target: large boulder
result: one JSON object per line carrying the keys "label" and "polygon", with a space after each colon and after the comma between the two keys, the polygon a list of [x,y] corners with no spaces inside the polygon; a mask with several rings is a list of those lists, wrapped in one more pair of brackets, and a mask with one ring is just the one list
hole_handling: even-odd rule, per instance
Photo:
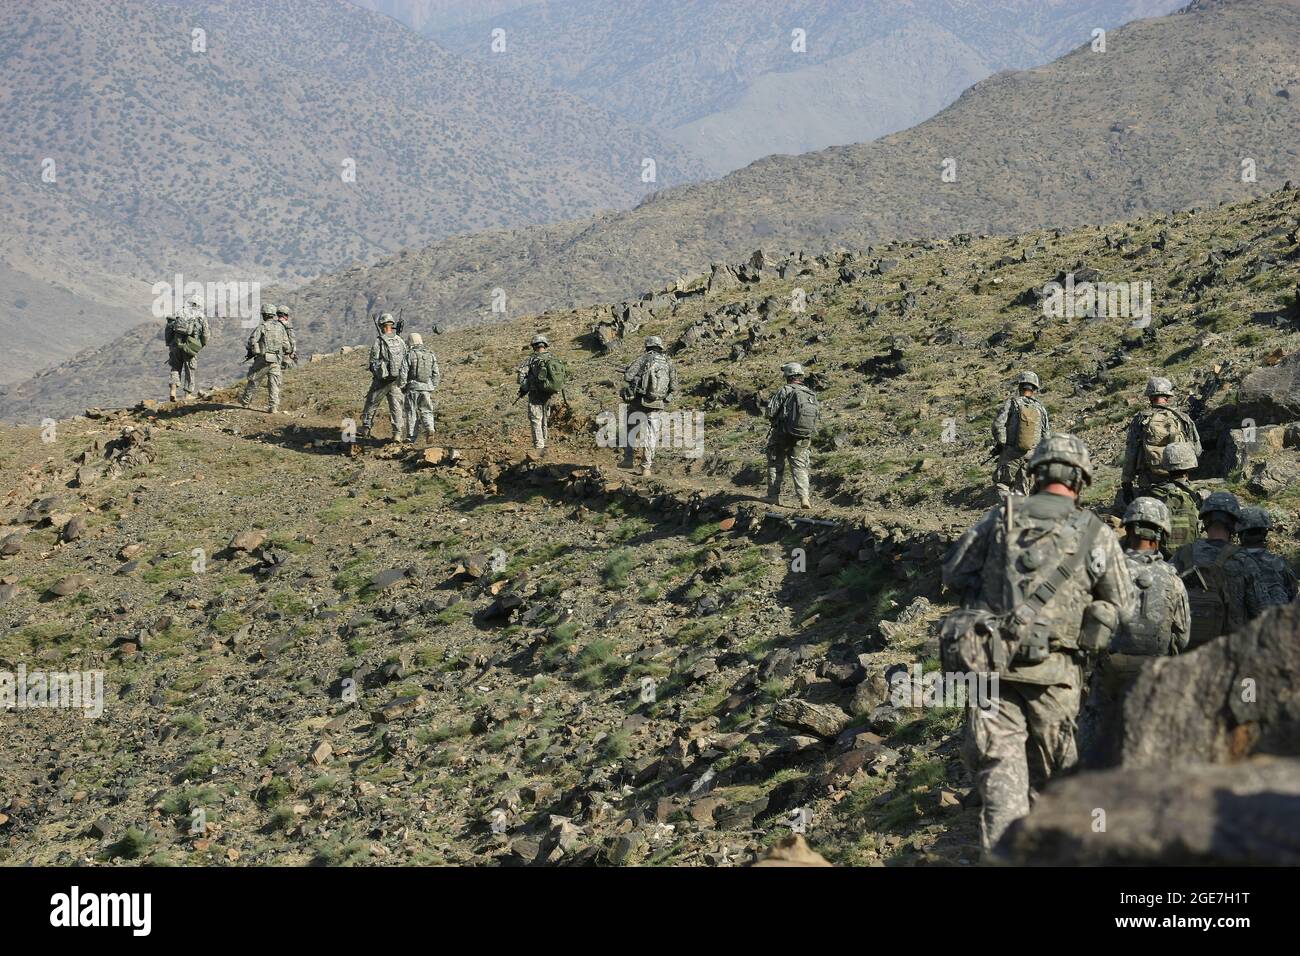
{"label": "large boulder", "polygon": [[1244,417],[1253,418],[1257,425],[1286,423],[1300,419],[1300,350],[1285,357],[1275,365],[1261,367],[1246,376],[1241,383],[1237,405]]}
{"label": "large boulder", "polygon": [[1299,601],[1287,607],[1272,609],[1242,630],[1210,642],[1185,655],[1154,660],[1143,668],[1126,698],[1123,711],[1124,735],[1121,747],[1122,767],[1177,767],[1194,763],[1227,763],[1255,753],[1300,756],[1300,605]]}
{"label": "large boulder", "polygon": [[1011,826],[997,849],[1014,863],[1043,865],[1300,865],[1300,759],[1261,757],[1243,763],[1218,765],[1198,764],[1175,768],[1117,769],[1076,775],[1049,787],[1036,803],[1032,813]]}

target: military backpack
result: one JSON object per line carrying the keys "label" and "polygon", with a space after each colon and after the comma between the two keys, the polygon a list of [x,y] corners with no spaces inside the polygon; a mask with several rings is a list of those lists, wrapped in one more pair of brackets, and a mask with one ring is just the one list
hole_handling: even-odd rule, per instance
{"label": "military backpack", "polygon": [[666,399],[671,387],[671,371],[668,359],[661,355],[656,355],[645,363],[636,385],[636,396],[645,401],[660,402]]}
{"label": "military backpack", "polygon": [[171,320],[171,342],[177,349],[188,358],[192,358],[198,354],[204,346],[202,339],[202,322],[198,317],[185,314],[175,316]]}
{"label": "military backpack", "polygon": [[1154,473],[1162,473],[1161,465],[1163,450],[1165,446],[1175,442],[1181,442],[1187,439],[1187,430],[1182,419],[1173,408],[1160,407],[1145,414],[1141,424],[1142,438],[1142,453],[1147,470]]}
{"label": "military backpack", "polygon": [[1015,418],[1015,426],[1014,447],[1023,454],[1032,451],[1040,439],[1043,422],[1041,408],[1036,402],[1025,400],[1017,401],[1018,409]]}
{"label": "military backpack", "polygon": [[1176,573],[1172,567],[1155,567],[1143,565],[1133,569],[1132,578],[1137,594],[1137,599],[1131,613],[1123,616],[1122,625],[1112,640],[1110,650],[1116,653],[1151,656],[1161,656],[1171,653],[1173,646],[1172,620],[1170,614],[1172,603],[1171,592],[1177,579]]}
{"label": "military backpack", "polygon": [[797,438],[809,438],[816,433],[819,411],[817,399],[814,393],[805,386],[797,385],[791,387],[782,407],[779,422],[782,432]]}
{"label": "military backpack", "polygon": [[530,389],[548,398],[562,392],[567,380],[567,370],[563,362],[557,358],[545,353],[534,362],[530,370]]}
{"label": "military backpack", "polygon": [[1178,551],[1179,562],[1192,565],[1180,574],[1187,592],[1191,621],[1188,649],[1194,648],[1231,631],[1233,599],[1226,564],[1240,548],[1231,544],[1225,545],[1211,563],[1195,563],[1195,544],[1188,544]]}

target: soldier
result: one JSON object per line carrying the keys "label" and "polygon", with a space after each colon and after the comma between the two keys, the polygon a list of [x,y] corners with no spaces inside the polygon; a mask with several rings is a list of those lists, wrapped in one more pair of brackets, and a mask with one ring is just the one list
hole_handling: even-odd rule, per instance
{"label": "soldier", "polygon": [[247,341],[246,359],[252,359],[254,364],[239,400],[240,404],[246,408],[250,407],[254,391],[263,379],[267,383],[269,399],[269,413],[276,414],[280,405],[283,364],[296,356],[296,338],[292,329],[287,323],[287,314],[278,316],[274,307],[265,303],[261,308],[262,322],[251,333]]}
{"label": "soldier", "polygon": [[1267,537],[1273,523],[1270,514],[1261,507],[1251,506],[1241,509],[1237,532],[1238,539],[1243,551],[1251,557],[1259,568],[1262,576],[1266,578],[1274,601],[1286,599],[1280,603],[1290,604],[1297,598],[1297,574],[1284,558],[1268,549]]}
{"label": "soldier", "polygon": [[519,391],[517,399],[527,395],[528,415],[534,448],[540,451],[546,448],[547,429],[551,405],[557,395],[563,396],[567,372],[563,363],[549,353],[549,341],[545,335],[537,334],[530,343],[532,354],[526,364],[518,370]]}
{"label": "soldier", "polygon": [[819,411],[816,396],[804,383],[804,370],[800,364],[791,362],[782,366],[785,383],[768,401],[765,416],[771,424],[767,443],[768,503],[779,505],[785,470],[788,462],[800,509],[811,510],[809,477],[811,442],[816,430]]}
{"label": "soldier", "polygon": [[1161,558],[1161,550],[1170,531],[1170,515],[1165,505],[1155,498],[1139,497],[1130,504],[1122,518],[1125,530],[1124,553],[1127,569],[1136,591],[1136,602],[1120,617],[1120,625],[1107,650],[1101,654],[1090,684],[1088,700],[1080,717],[1079,746],[1082,766],[1092,768],[1117,765],[1121,751],[1123,698],[1147,658],[1179,653],[1187,647],[1190,631],[1190,614],[1187,592],[1176,569]]}
{"label": "soldier", "polygon": [[433,410],[432,393],[440,382],[440,369],[434,352],[424,346],[421,334],[411,333],[408,338],[408,346],[401,378],[405,381],[406,397],[406,420],[409,440],[415,442],[420,427],[424,429],[426,445],[432,440],[435,426]]}
{"label": "soldier", "polygon": [[627,405],[628,441],[625,451],[624,468],[633,468],[639,452],[642,476],[650,474],[662,427],[662,411],[674,398],[678,385],[677,372],[671,360],[665,353],[662,339],[656,335],[646,338],[644,352],[625,372],[625,384],[621,396]]}
{"label": "soldier", "polygon": [[1075,720],[1079,712],[1085,655],[1106,646],[1133,601],[1134,592],[1116,536],[1091,510],[1080,508],[1077,497],[1093,478],[1087,445],[1073,435],[1055,434],[1041,441],[1028,460],[1033,493],[1027,497],[1008,495],[955,543],[943,562],[943,583],[957,594],[962,607],[943,622],[942,646],[988,646],[982,665],[964,664],[967,670],[991,669],[997,675],[996,698],[987,710],[968,704],[963,756],[982,798],[981,838],[988,852],[1013,821],[1025,815],[1045,782],[1076,764]]}
{"label": "soldier", "polygon": [[1145,392],[1151,405],[1148,409],[1139,413],[1131,420],[1128,430],[1122,469],[1121,484],[1124,503],[1128,503],[1135,497],[1134,484],[1140,489],[1148,487],[1164,480],[1161,464],[1162,448],[1174,442],[1188,442],[1198,458],[1203,452],[1197,427],[1189,416],[1169,404],[1174,392],[1170,380],[1153,376],[1148,381]]}
{"label": "soldier", "polygon": [[1032,370],[1019,373],[1014,383],[1018,394],[1007,399],[994,420],[992,430],[998,461],[993,474],[993,481],[1000,497],[1005,497],[1010,494],[1025,495],[1029,493],[1030,477],[1027,465],[1029,453],[1050,433],[1050,423],[1046,408],[1036,396],[1040,386],[1038,377]]}
{"label": "soldier", "polygon": [[1183,442],[1175,442],[1162,447],[1159,471],[1164,477],[1142,491],[1143,496],[1155,498],[1165,505],[1169,513],[1170,529],[1162,546],[1165,554],[1169,555],[1200,537],[1200,512],[1203,496],[1189,484],[1188,477],[1197,466],[1197,457],[1193,445]]}
{"label": "soldier", "polygon": [[395,332],[396,323],[391,313],[383,313],[377,322],[379,334],[369,353],[369,369],[372,375],[372,381],[363,405],[361,437],[371,438],[373,422],[381,400],[387,399],[392,430],[391,442],[402,442],[405,429],[404,400],[403,389],[405,382],[402,376],[406,368],[406,345]]}
{"label": "soldier", "polygon": [[178,315],[168,320],[165,332],[165,341],[169,350],[169,401],[177,401],[178,386],[182,388],[188,400],[194,397],[196,390],[196,361],[198,352],[208,343],[210,328],[198,299],[191,299],[180,311]]}
{"label": "soldier", "polygon": [[1171,560],[1182,578],[1188,594],[1191,617],[1189,648],[1196,648],[1213,639],[1237,630],[1259,615],[1268,607],[1282,602],[1275,599],[1257,564],[1231,540],[1241,517],[1239,502],[1231,493],[1219,491],[1208,495],[1202,503],[1200,516],[1206,535],[1176,551]]}

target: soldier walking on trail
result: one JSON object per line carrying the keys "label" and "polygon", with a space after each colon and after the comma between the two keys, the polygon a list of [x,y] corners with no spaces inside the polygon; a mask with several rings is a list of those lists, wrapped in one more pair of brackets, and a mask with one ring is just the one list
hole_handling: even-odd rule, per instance
{"label": "soldier walking on trail", "polygon": [[627,406],[628,437],[623,467],[634,468],[636,458],[640,457],[642,475],[650,475],[662,428],[662,411],[674,398],[678,385],[677,373],[672,361],[665,353],[662,339],[656,335],[645,340],[645,351],[625,372],[625,384],[621,395]]}
{"label": "soldier walking on trail", "polygon": [[1136,601],[1120,619],[1120,626],[1107,649],[1099,657],[1079,723],[1079,745],[1081,765],[1091,768],[1117,765],[1123,736],[1122,715],[1123,698],[1147,659],[1176,654],[1186,649],[1190,634],[1190,612],[1187,592],[1176,569],[1160,557],[1170,530],[1170,515],[1164,503],[1151,497],[1138,497],[1128,507],[1123,517],[1125,562],[1136,593]]}
{"label": "soldier walking on trail", "polygon": [[1214,492],[1203,500],[1200,515],[1206,536],[1184,546],[1174,553],[1171,562],[1179,572],[1188,593],[1191,618],[1189,648],[1194,649],[1211,640],[1239,629],[1270,606],[1284,602],[1275,597],[1255,561],[1232,541],[1240,519],[1240,506],[1235,496],[1227,492]]}
{"label": "soldier walking on trail", "polygon": [[1077,760],[1075,733],[1086,655],[1106,647],[1135,593],[1115,533],[1090,510],[1079,507],[1077,497],[1092,480],[1092,465],[1086,444],[1070,434],[1055,434],[1041,441],[1027,462],[1033,482],[1031,496],[1008,495],[960,537],[943,561],[943,581],[959,598],[961,607],[946,618],[939,637],[946,672],[996,673],[995,700],[983,709],[972,701],[968,706],[963,756],[982,798],[981,839],[987,853],[1013,821],[1027,814],[1035,797],[1048,780],[1072,768]]}
{"label": "soldier walking on trail", "polygon": [[372,381],[363,405],[361,437],[372,438],[373,422],[381,401],[387,400],[392,431],[392,441],[401,442],[405,433],[405,402],[403,374],[406,368],[406,345],[395,331],[396,323],[391,313],[383,313],[377,322],[379,334],[369,353],[369,369],[372,375]]}
{"label": "soldier walking on trail", "polygon": [[420,430],[424,432],[426,444],[432,439],[435,427],[432,394],[440,382],[440,373],[437,359],[433,351],[425,347],[421,335],[417,333],[410,333],[404,366],[401,378],[405,381],[407,438],[414,443]]}
{"label": "soldier walking on trail", "polygon": [[549,352],[549,341],[543,334],[534,336],[530,344],[532,354],[526,364],[518,370],[519,391],[518,397],[527,397],[528,416],[534,448],[540,451],[546,448],[547,429],[551,406],[557,396],[563,398],[567,372],[563,362]]}
{"label": "soldier walking on trail", "polygon": [[1143,496],[1155,498],[1165,505],[1169,513],[1169,530],[1162,546],[1165,554],[1169,555],[1200,537],[1200,512],[1203,496],[1189,482],[1188,476],[1197,466],[1197,457],[1193,445],[1183,442],[1174,442],[1163,447],[1160,460],[1160,472],[1164,477],[1142,490]]}
{"label": "soldier walking on trail", "polygon": [[1274,602],[1284,599],[1281,603],[1289,604],[1295,601],[1297,596],[1297,574],[1283,557],[1269,550],[1266,537],[1273,524],[1271,516],[1261,507],[1251,506],[1241,508],[1237,532],[1238,540],[1244,552],[1253,559],[1266,581]]}
{"label": "soldier walking on trail", "polygon": [[268,413],[274,414],[278,412],[281,396],[282,377],[284,364],[296,357],[296,336],[288,321],[287,309],[279,316],[273,306],[266,304],[261,308],[262,322],[252,332],[247,341],[246,359],[252,359],[254,363],[239,401],[244,408],[250,407],[254,392],[264,380],[267,386],[269,399]]}
{"label": "soldier walking on trail", "polygon": [[782,366],[785,383],[769,400],[764,413],[770,424],[767,446],[767,502],[779,506],[785,471],[788,465],[801,510],[811,509],[810,492],[810,456],[812,439],[816,432],[819,410],[816,395],[804,383],[804,369],[800,364],[791,362]]}
{"label": "soldier walking on trail", "polygon": [[187,399],[192,399],[197,389],[196,370],[197,353],[208,344],[210,333],[209,325],[198,299],[191,299],[178,314],[168,320],[165,331],[165,341],[168,347],[169,383],[169,401],[176,402],[179,388],[183,389]]}
{"label": "soldier walking on trail", "polygon": [[1123,500],[1126,505],[1138,494],[1134,489],[1143,489],[1163,481],[1166,476],[1161,465],[1162,448],[1172,443],[1179,442],[1190,444],[1196,457],[1202,455],[1202,446],[1196,425],[1188,415],[1169,404],[1174,394],[1171,380],[1153,376],[1147,382],[1145,393],[1150,403],[1149,408],[1139,413],[1131,420],[1128,430],[1122,468],[1121,485]]}
{"label": "soldier walking on trail", "polygon": [[1001,498],[1010,494],[1027,495],[1031,488],[1027,457],[1050,432],[1049,413],[1036,395],[1040,388],[1039,377],[1032,370],[1019,373],[1014,383],[1016,394],[1006,400],[995,419],[992,428],[997,462],[992,480]]}

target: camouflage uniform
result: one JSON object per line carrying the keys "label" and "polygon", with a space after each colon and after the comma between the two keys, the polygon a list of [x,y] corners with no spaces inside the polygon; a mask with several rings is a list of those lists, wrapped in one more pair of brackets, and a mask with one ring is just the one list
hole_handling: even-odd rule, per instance
{"label": "camouflage uniform", "polygon": [[534,351],[524,366],[518,369],[519,396],[527,396],[528,417],[533,445],[539,451],[544,449],[546,444],[550,407],[555,395],[549,395],[541,390],[540,375],[542,362],[548,355],[549,343],[545,336],[537,335],[531,342],[531,346],[546,345],[548,350]]}
{"label": "camouflage uniform", "polygon": [[1135,604],[1121,617],[1120,628],[1113,639],[1108,653],[1102,655],[1090,681],[1088,699],[1080,716],[1079,745],[1082,765],[1090,769],[1118,764],[1123,733],[1122,720],[1123,698],[1146,660],[1152,657],[1178,653],[1186,648],[1190,634],[1190,612],[1186,590],[1176,569],[1162,558],[1157,550],[1124,550],[1126,566],[1137,593]]}
{"label": "camouflage uniform", "polygon": [[420,338],[413,335],[411,344],[405,353],[404,364],[400,377],[405,383],[406,404],[405,413],[408,439],[415,441],[421,426],[427,438],[432,438],[435,427],[432,393],[440,383],[440,371],[435,354],[424,346]]}
{"label": "camouflage uniform", "polygon": [[263,380],[267,383],[269,399],[269,412],[277,412],[280,403],[283,365],[296,351],[296,337],[292,327],[274,318],[265,319],[252,332],[247,341],[248,354],[254,359],[254,364],[239,400],[244,407],[249,407],[255,390]]}
{"label": "camouflage uniform", "polygon": [[[993,476],[994,485],[1002,498],[1009,494],[1026,495],[1030,492],[1031,478],[1028,467],[1029,453],[1041,440],[1050,434],[1050,422],[1046,408],[1037,397],[1016,394],[1005,401],[992,425],[992,435],[998,449],[998,459]],[[1040,425],[1036,435],[1027,436],[1022,443],[1018,434],[1021,410],[1027,406],[1039,417]],[[1019,376],[1015,384],[1019,386],[1028,385],[1038,390],[1038,378],[1034,373],[1026,372]]]}
{"label": "camouflage uniform", "polygon": [[1280,604],[1289,604],[1295,601],[1297,594],[1297,575],[1288,563],[1279,555],[1269,550],[1266,542],[1267,534],[1272,525],[1272,519],[1263,508],[1251,506],[1241,509],[1241,520],[1237,529],[1242,551],[1252,559],[1259,568],[1260,573],[1271,593],[1271,601]]}
{"label": "camouflage uniform", "polygon": [[406,345],[399,336],[392,332],[382,332],[369,352],[369,366],[372,376],[372,381],[365,400],[362,413],[362,427],[364,435],[369,436],[380,403],[386,399],[388,405],[393,439],[400,442],[405,432],[405,414],[403,389],[405,385],[404,374],[406,370]]}
{"label": "camouflage uniform", "polygon": [[[1121,483],[1124,488],[1131,488],[1135,483],[1139,489],[1154,486],[1169,476],[1157,466],[1152,467],[1147,457],[1147,446],[1154,433],[1162,435],[1160,447],[1176,442],[1189,443],[1198,459],[1203,452],[1197,426],[1186,413],[1165,404],[1152,406],[1135,415],[1128,428],[1122,467]],[[1148,398],[1162,397],[1171,398],[1174,393],[1168,379],[1153,378],[1148,381],[1146,392]]]}
{"label": "camouflage uniform", "polygon": [[[670,358],[664,354],[662,340],[652,336],[646,342],[646,351],[624,372],[625,384],[624,395],[627,407],[628,441],[625,449],[624,464],[632,468],[639,454],[643,471],[649,474],[661,435],[662,425],[662,411],[673,399],[678,387],[677,371]],[[639,387],[643,376],[654,365],[665,365],[668,382],[668,391],[662,398],[654,399],[639,393]]]}
{"label": "camouflage uniform", "polygon": [[[1201,538],[1174,553],[1170,561],[1186,582],[1194,574],[1193,568],[1221,564],[1226,578],[1227,634],[1238,630],[1269,607],[1281,602],[1275,600],[1255,561],[1238,547],[1230,542],[1206,538]],[[1202,641],[1189,646],[1198,646]]]}
{"label": "camouflage uniform", "polygon": [[[810,461],[812,438],[788,434],[782,427],[779,419],[788,400],[792,400],[796,392],[801,391],[813,396],[812,391],[801,382],[787,381],[769,400],[764,414],[771,424],[767,444],[767,493],[769,501],[778,504],[788,462],[794,488],[802,507],[810,507]],[[783,367],[789,379],[789,370],[798,369],[797,375],[802,376],[802,368],[793,362]]]}
{"label": "camouflage uniform", "polygon": [[1101,520],[1067,496],[1041,492],[1026,497],[1010,496],[988,512],[954,544],[943,564],[943,583],[959,595],[962,606],[1004,614],[1022,605],[1056,569],[1064,556],[1088,547],[1082,566],[1058,588],[1034,619],[1033,628],[1049,635],[1048,656],[1038,663],[1012,663],[999,673],[998,698],[990,714],[968,706],[963,756],[982,798],[981,837],[986,850],[994,846],[1011,823],[1027,813],[1037,793],[1050,778],[1072,768],[1077,760],[1075,722],[1080,706],[1084,654],[1078,648],[1086,617],[1115,621],[1133,602],[1133,589],[1117,539]]}
{"label": "camouflage uniform", "polygon": [[[182,389],[186,395],[193,397],[197,388],[196,370],[197,366],[197,355],[187,355],[180,348],[174,336],[175,319],[168,322],[165,334],[165,340],[169,350],[169,384],[171,396],[174,401],[178,387]],[[197,303],[191,302],[182,308],[182,316],[197,328],[196,336],[202,346],[206,346],[210,336],[210,329],[208,321]]]}

